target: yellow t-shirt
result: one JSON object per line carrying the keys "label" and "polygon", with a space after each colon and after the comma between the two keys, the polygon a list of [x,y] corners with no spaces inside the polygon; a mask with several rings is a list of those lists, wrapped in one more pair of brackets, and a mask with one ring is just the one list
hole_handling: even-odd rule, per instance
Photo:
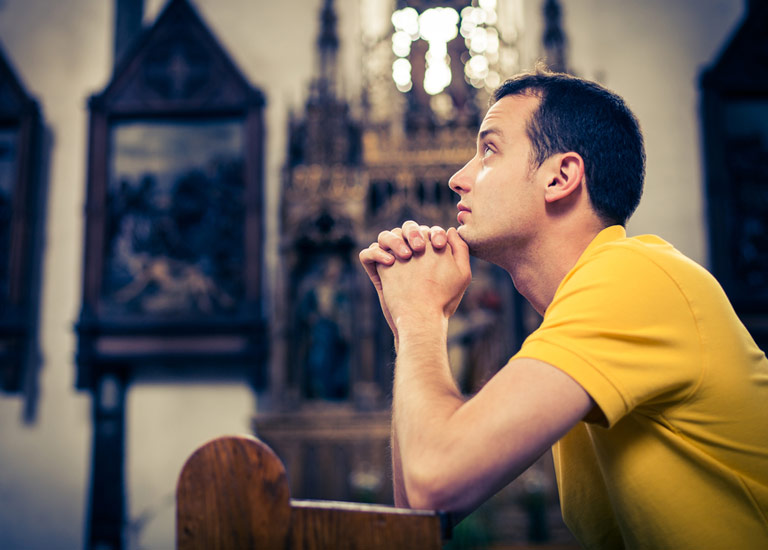
{"label": "yellow t-shirt", "polygon": [[555,465],[564,519],[585,548],[628,549],[768,549],[768,361],[737,317],[719,284],[707,271],[656,236],[627,237],[622,226],[603,229],[560,284],[539,328],[526,340],[516,357],[531,357],[553,365],[567,373],[587,391],[606,416],[608,427],[581,422],[554,446]]}

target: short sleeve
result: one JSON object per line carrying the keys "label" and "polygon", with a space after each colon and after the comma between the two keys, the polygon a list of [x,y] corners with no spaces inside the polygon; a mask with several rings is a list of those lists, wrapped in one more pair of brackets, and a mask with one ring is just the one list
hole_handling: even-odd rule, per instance
{"label": "short sleeve", "polygon": [[529,336],[515,357],[530,357],[546,362],[565,372],[585,389],[601,409],[611,426],[630,411],[640,408],[651,414],[662,411],[665,406],[686,397],[701,376],[701,346],[695,316],[682,290],[673,278],[650,257],[635,249],[611,243],[594,250],[586,260],[580,261],[561,283],[539,329]]}

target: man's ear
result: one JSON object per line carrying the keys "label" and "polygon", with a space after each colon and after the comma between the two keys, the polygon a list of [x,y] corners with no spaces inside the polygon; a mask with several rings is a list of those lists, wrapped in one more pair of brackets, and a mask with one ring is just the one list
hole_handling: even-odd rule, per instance
{"label": "man's ear", "polygon": [[545,192],[545,198],[546,202],[551,203],[562,199],[569,196],[580,187],[584,179],[584,162],[582,157],[576,152],[567,152],[554,155],[548,159],[547,163],[550,163],[548,176],[549,180]]}

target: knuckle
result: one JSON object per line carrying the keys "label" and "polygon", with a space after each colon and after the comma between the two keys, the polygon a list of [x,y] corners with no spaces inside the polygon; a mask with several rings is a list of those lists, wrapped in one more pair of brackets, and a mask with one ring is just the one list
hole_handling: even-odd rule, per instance
{"label": "knuckle", "polygon": [[416,222],[410,220],[406,221],[402,226],[402,230],[401,228],[402,233],[409,235],[413,234],[414,230],[418,232],[419,226]]}

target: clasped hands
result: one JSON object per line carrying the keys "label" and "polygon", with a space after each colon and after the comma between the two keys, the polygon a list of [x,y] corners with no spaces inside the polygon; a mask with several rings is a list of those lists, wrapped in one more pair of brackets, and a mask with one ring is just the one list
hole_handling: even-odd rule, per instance
{"label": "clasped hands", "polygon": [[427,321],[437,316],[447,319],[455,312],[471,279],[468,247],[453,227],[446,231],[440,227],[429,227],[408,221],[400,228],[380,232],[377,241],[359,253],[359,258],[378,294],[383,313],[397,341],[398,335],[398,325],[405,321]]}

